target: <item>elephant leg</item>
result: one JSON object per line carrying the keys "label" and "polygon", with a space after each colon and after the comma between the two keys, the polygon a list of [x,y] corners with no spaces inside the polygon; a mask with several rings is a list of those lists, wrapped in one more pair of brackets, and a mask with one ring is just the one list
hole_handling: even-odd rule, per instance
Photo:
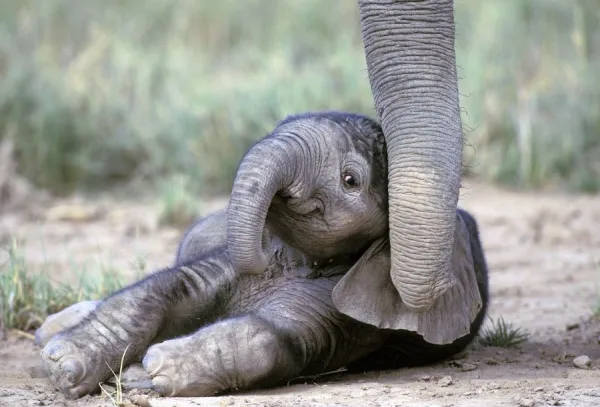
{"label": "elephant leg", "polygon": [[218,248],[226,245],[227,236],[226,233],[227,211],[225,208],[204,217],[196,222],[184,235],[178,247],[175,264],[183,264],[191,262],[208,254],[212,251]]}
{"label": "elephant leg", "polygon": [[262,388],[284,383],[301,375],[319,374],[334,370],[382,346],[389,334],[370,326],[354,321],[336,311],[331,300],[331,291],[339,278],[325,278],[289,280],[266,298],[261,306],[250,314],[224,320],[201,329],[192,335],[153,345],[144,357],[143,364],[153,381],[154,389],[167,396],[205,396],[238,389]]}
{"label": "elephant leg", "polygon": [[123,356],[124,367],[141,359],[146,350],[151,343],[194,331],[200,326],[214,321],[224,311],[218,308],[224,303],[217,300],[228,293],[227,288],[235,278],[235,274],[222,249],[196,263],[186,266],[180,266],[155,273],[121,290],[104,300],[78,324],[54,336],[42,350],[42,359],[53,383],[69,398],[81,397],[98,389],[98,384],[111,376],[111,369],[118,370]]}
{"label": "elephant leg", "polygon": [[[226,209],[222,209],[211,214],[199,220],[186,232],[179,245],[175,262],[178,265],[190,263],[195,260],[203,257],[226,244]],[[45,346],[50,339],[60,332],[76,325],[80,322],[96,308],[101,301],[84,301],[74,304],[67,308],[57,313],[48,316],[40,328],[37,329],[35,335],[35,344],[41,347]]]}
{"label": "elephant leg", "polygon": [[294,377],[299,370],[297,352],[291,340],[266,320],[253,315],[248,315],[237,318],[227,319],[203,328],[190,336],[166,341],[150,347],[142,362],[148,374],[152,378],[153,388],[164,396],[207,396],[230,390],[265,386]]}

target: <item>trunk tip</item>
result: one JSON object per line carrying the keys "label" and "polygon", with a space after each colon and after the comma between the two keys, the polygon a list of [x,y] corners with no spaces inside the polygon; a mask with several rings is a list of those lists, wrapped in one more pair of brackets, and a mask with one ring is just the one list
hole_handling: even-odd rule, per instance
{"label": "trunk tip", "polygon": [[234,268],[237,272],[241,274],[258,275],[264,273],[268,267],[268,262],[262,250],[253,260],[254,261],[249,262],[237,259],[233,259]]}

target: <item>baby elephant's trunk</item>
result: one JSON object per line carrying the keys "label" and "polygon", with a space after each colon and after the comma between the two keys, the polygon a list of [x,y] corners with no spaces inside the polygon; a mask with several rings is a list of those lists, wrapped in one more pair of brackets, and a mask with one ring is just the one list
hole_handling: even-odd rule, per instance
{"label": "baby elephant's trunk", "polygon": [[267,235],[264,230],[267,213],[272,200],[277,192],[289,186],[294,180],[296,156],[293,152],[299,148],[289,137],[279,137],[269,136],[253,146],[240,163],[234,183],[229,203],[227,225],[227,241],[231,260],[237,272],[258,274],[264,271],[268,265],[268,261],[264,251]]}

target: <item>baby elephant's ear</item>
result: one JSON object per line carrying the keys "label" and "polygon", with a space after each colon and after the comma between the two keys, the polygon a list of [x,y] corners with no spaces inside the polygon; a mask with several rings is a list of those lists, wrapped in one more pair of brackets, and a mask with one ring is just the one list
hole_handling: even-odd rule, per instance
{"label": "baby elephant's ear", "polygon": [[391,265],[389,240],[385,237],[379,239],[372,244],[359,260],[339,282],[333,290],[332,297],[334,304],[339,311],[359,321],[384,329],[403,329],[419,333],[430,343],[439,344],[450,343],[455,336],[449,339],[448,326],[454,327],[453,332],[458,330],[460,337],[468,334],[472,323],[482,306],[482,300],[477,284],[470,244],[470,236],[465,224],[461,217],[457,214],[452,259],[452,270],[456,278],[456,284],[437,300],[431,309],[420,313],[409,310],[404,304],[391,279],[390,272]]}
{"label": "baby elephant's ear", "polygon": [[332,295],[333,303],[339,311],[355,319],[380,328],[386,328],[394,325],[394,321],[404,308],[402,301],[392,282],[390,275],[391,264],[389,239],[385,237],[375,241],[334,288]]}

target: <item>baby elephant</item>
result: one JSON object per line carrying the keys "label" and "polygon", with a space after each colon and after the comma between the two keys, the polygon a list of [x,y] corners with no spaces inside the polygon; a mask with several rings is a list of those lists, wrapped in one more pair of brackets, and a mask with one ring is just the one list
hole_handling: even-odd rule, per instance
{"label": "baby elephant", "polygon": [[[52,337],[41,352],[52,382],[68,397],[76,398],[92,392],[118,368],[124,353],[125,366],[141,360],[156,390],[164,395],[203,396],[227,391],[277,385],[302,375],[324,373],[347,365],[356,369],[387,368],[430,363],[449,356],[465,347],[478,333],[487,305],[487,271],[475,221],[467,212],[457,210],[454,258],[474,263],[471,274],[463,278],[476,280],[483,303],[471,325],[469,334],[448,345],[431,345],[416,333],[378,328],[358,321],[338,311],[333,300],[335,288],[347,276],[389,275],[390,257],[387,235],[387,188],[385,148],[380,127],[374,121],[362,116],[338,113],[315,113],[290,118],[281,123],[266,140],[272,140],[282,133],[305,135],[314,143],[327,148],[317,157],[313,146],[288,138],[283,141],[314,160],[323,160],[320,164],[286,176],[272,196],[272,202],[258,227],[262,242],[255,266],[266,272],[258,274],[236,272],[225,233],[226,211],[219,212],[198,225],[183,240],[175,266],[155,273],[115,293],[101,302],[80,321]],[[380,286],[383,302],[388,287]],[[254,148],[268,146],[259,142]],[[206,235],[206,246],[200,243]]]}

